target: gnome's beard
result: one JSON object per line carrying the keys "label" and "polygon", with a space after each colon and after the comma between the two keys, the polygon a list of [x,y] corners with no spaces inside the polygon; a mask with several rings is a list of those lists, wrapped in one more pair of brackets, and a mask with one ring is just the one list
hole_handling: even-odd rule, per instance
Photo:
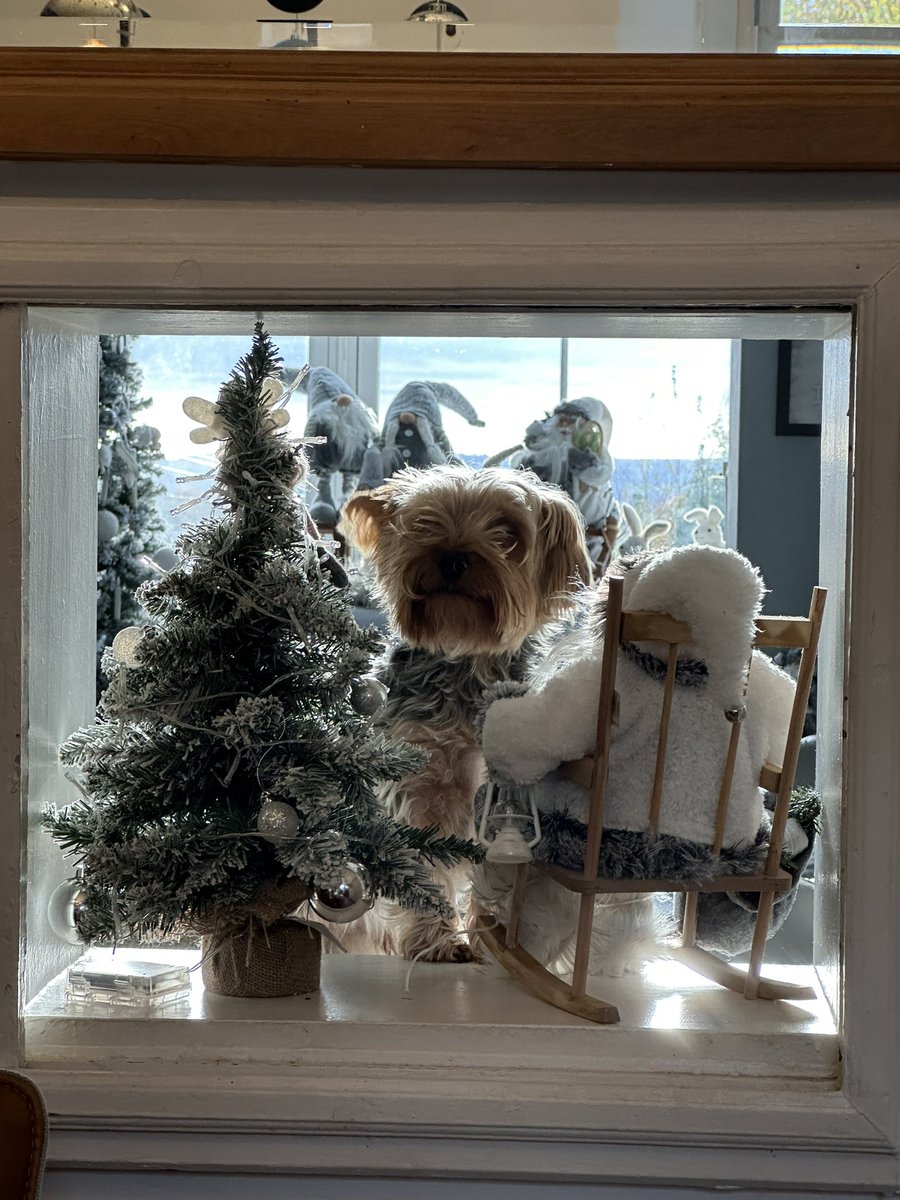
{"label": "gnome's beard", "polygon": [[361,404],[355,402],[348,405],[339,405],[333,404],[320,413],[316,414],[322,425],[330,447],[334,453],[334,462],[337,469],[358,471],[365,451],[371,440],[374,432],[373,423],[366,410]]}
{"label": "gnome's beard", "polygon": [[[399,440],[401,425],[398,417],[388,423],[385,430],[385,454],[387,458],[387,474],[392,474],[407,464],[403,457]],[[436,442],[432,425],[425,416],[417,416],[415,428],[422,442],[426,454],[434,466],[444,464],[448,461],[445,453]]]}
{"label": "gnome's beard", "polygon": [[564,488],[568,481],[568,458],[571,442],[567,437],[549,431],[532,447],[530,464],[537,468],[541,478]]}

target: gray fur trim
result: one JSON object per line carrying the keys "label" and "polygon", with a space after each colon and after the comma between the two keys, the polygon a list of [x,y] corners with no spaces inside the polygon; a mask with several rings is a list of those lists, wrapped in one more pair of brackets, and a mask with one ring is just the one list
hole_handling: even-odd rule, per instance
{"label": "gray fur trim", "polygon": [[476,705],[476,729],[480,738],[488,708],[497,700],[526,695],[530,690],[529,685],[522,680],[504,679],[488,687],[482,694]]}
{"label": "gray fur trim", "polygon": [[[760,829],[755,842],[723,849],[719,858],[712,855],[711,847],[670,836],[623,830],[605,830],[600,848],[599,873],[607,878],[655,878],[688,879],[703,883],[719,874],[749,874],[761,869],[765,859],[768,826]],[[574,870],[583,870],[586,841],[586,826],[565,811],[541,813],[542,838],[535,850],[535,857]]]}
{"label": "gray fur trim", "polygon": [[[719,857],[713,856],[711,847],[670,836],[618,829],[604,829],[599,859],[599,873],[602,877],[618,879],[689,879],[702,883],[720,874],[753,874],[762,869],[765,861],[769,826],[767,822],[761,826],[754,842],[723,849]],[[548,811],[537,801],[543,837],[534,849],[535,859],[580,872],[584,866],[587,827],[564,806]],[[483,786],[475,797],[476,818],[480,819],[485,793]],[[528,811],[528,800],[523,794],[522,811]]]}
{"label": "gray fur trim", "polygon": [[[667,665],[665,661],[650,653],[642,650],[632,643],[625,643],[622,647],[623,654],[653,678],[657,680],[664,680],[667,673]],[[699,660],[681,659],[676,662],[675,675],[675,682],[680,685],[690,687],[704,687],[708,681],[708,669],[705,663]]]}

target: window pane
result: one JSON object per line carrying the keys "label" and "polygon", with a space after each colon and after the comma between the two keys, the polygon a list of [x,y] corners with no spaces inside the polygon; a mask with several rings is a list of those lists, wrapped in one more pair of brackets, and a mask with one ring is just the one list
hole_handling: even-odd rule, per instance
{"label": "window pane", "polygon": [[471,426],[464,417],[449,409],[441,409],[445,431],[455,452],[465,461],[480,466],[486,458],[517,442],[530,422],[560,401],[560,340],[556,338],[444,338],[382,337],[378,411],[383,415],[394,398],[407,383],[418,380],[451,383],[470,401],[485,427]]}
{"label": "window pane", "polygon": [[683,514],[699,507],[715,506],[726,512],[725,473],[728,456],[731,355],[732,344],[729,340],[645,339],[572,339],[569,343],[569,398],[592,394],[603,400],[613,416],[613,430],[610,447],[615,463],[613,482],[617,502],[633,506],[645,526],[655,520],[671,521],[670,544],[687,544],[696,525],[684,520]]}
{"label": "window pane", "polygon": [[782,0],[780,22],[781,26],[807,26],[811,25],[836,26],[883,26],[900,25],[900,0]]}
{"label": "window pane", "polygon": [[[682,519],[685,512],[715,505],[724,513],[731,361],[730,340],[479,338],[408,338],[382,338],[379,404],[382,416],[403,385],[415,380],[447,381],[465,395],[486,425],[475,428],[456,412],[441,409],[444,427],[455,454],[475,467],[521,446],[530,423],[545,420],[562,399],[596,398],[613,416],[609,449],[615,464],[611,487],[615,501],[632,505],[645,526],[655,520],[672,522],[667,542],[678,545],[690,541],[695,525]],[[630,532],[621,514],[620,537]],[[567,385],[562,384],[564,355],[567,361]]]}

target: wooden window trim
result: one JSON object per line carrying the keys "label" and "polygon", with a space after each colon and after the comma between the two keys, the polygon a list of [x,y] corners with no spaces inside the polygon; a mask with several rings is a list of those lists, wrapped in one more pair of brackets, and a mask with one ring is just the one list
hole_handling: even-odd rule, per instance
{"label": "wooden window trim", "polygon": [[884,58],[711,55],[455,55],[380,53],[274,54],[268,51],[134,50],[97,55],[74,49],[0,49],[0,159],[33,160],[436,167],[698,170],[900,170],[900,63]]}

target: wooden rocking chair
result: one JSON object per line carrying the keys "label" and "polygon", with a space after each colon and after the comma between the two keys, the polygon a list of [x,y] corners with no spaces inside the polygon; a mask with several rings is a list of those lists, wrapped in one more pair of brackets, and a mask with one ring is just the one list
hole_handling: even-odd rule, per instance
{"label": "wooden rocking chair", "polygon": [[[658,828],[678,647],[693,640],[690,627],[663,613],[622,611],[623,579],[609,580],[595,754],[568,765],[567,776],[590,790],[590,804],[583,871],[579,872],[544,863],[518,865],[507,927],[483,912],[479,938],[511,976],[548,1004],[601,1024],[620,1020],[616,1007],[586,994],[596,894],[646,892],[685,893],[680,946],[671,947],[670,954],[703,976],[751,999],[815,999],[812,987],[761,978],[761,969],[775,899],[790,889],[792,877],[779,866],[826,598],[825,589],[814,588],[808,617],[767,617],[758,619],[754,647],[801,649],[801,658],[781,766],[765,762],[759,784],[776,797],[764,870],[758,875],[723,874],[702,884],[683,879],[619,879],[598,877],[612,728],[615,724],[617,652],[622,643],[652,641],[668,645],[667,670],[663,690],[654,780],[650,799],[649,826],[654,833]],[[562,886],[581,895],[573,975],[571,985],[548,970],[517,944],[517,924],[529,872],[543,870]],[[737,891],[760,895],[747,971],[743,970],[697,945],[698,894]],[[741,723],[733,723],[718,800],[713,855],[718,855],[722,846],[741,729]]]}

